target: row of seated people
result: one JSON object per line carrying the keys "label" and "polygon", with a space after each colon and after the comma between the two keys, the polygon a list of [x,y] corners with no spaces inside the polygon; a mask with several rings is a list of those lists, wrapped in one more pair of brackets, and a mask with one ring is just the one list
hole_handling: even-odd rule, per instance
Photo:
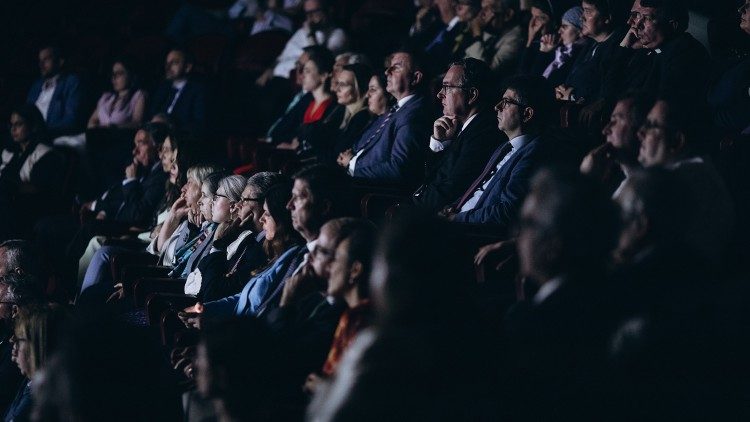
{"label": "row of seated people", "polygon": [[[181,381],[194,379],[199,397],[191,397],[186,413],[230,419],[300,420],[304,411],[310,420],[380,419],[397,410],[402,414],[466,420],[506,416],[521,419],[597,415],[614,408],[626,418],[704,415],[742,415],[742,395],[730,393],[745,375],[741,360],[747,344],[739,335],[745,287],[721,277],[690,244],[692,185],[673,170],[658,168],[634,171],[625,182],[615,202],[599,180],[565,171],[542,170],[534,177],[521,211],[516,239],[483,248],[475,259],[480,262],[504,261],[510,250],[524,279],[519,304],[483,304],[498,285],[476,285],[464,266],[476,249],[467,247],[456,226],[427,215],[406,212],[384,227],[377,241],[373,224],[357,218],[339,218],[343,196],[336,175],[323,167],[310,167],[294,175],[294,183],[282,175],[260,174],[241,196],[264,195],[260,226],[232,233],[231,226],[253,218],[239,211],[224,234],[236,238],[234,256],[259,247],[257,233],[263,236],[267,256],[232,287],[230,247],[222,234],[202,261],[217,258],[219,277],[198,279],[202,283],[217,283],[237,293],[216,299],[194,297],[195,305],[180,311],[181,300],[161,294],[190,330],[182,335],[199,333],[198,348],[179,346],[171,355]],[[133,305],[116,299],[98,319],[114,312],[125,323],[94,323],[63,334],[62,344],[45,340],[67,316],[53,307],[25,308],[44,299],[36,275],[39,256],[26,241],[12,241],[1,244],[3,329],[15,326],[13,339],[1,344],[19,366],[2,375],[2,380],[18,385],[16,398],[6,395],[11,417],[24,417],[33,408],[54,415],[81,412],[94,419],[115,411],[128,398],[135,404],[122,412],[133,418],[179,419],[177,379],[161,377],[153,336],[133,337]],[[236,175],[222,178],[212,198],[210,175],[198,204],[212,219],[245,201],[236,198]],[[83,294],[73,311],[86,320],[92,309]],[[102,355],[127,340],[135,343],[119,352]],[[28,323],[37,313],[51,319],[47,324]],[[196,254],[207,237],[198,233]],[[116,390],[120,396],[91,401]],[[59,394],[69,389],[90,394]],[[687,398],[695,404],[687,409],[682,405]],[[261,194],[261,179],[270,183]]]}

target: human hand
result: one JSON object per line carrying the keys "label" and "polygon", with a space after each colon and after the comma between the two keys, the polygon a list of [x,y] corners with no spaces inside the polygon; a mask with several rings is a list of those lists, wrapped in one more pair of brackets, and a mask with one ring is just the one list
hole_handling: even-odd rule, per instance
{"label": "human hand", "polygon": [[280,306],[288,305],[304,295],[313,291],[317,288],[317,277],[309,259],[305,266],[295,275],[287,279],[285,283],[280,301]]}
{"label": "human hand", "polygon": [[488,264],[490,261],[498,263],[495,266],[495,270],[500,271],[510,267],[517,258],[516,249],[516,238],[507,240],[487,245],[480,248],[474,258],[475,265],[479,266]]}
{"label": "human hand", "polygon": [[95,219],[100,220],[105,220],[106,218],[106,212],[104,211],[100,211],[95,217]]}
{"label": "human hand", "polygon": [[241,231],[242,221],[239,217],[220,223],[217,227],[214,234],[214,241],[221,239],[228,236],[230,238],[237,234]]}
{"label": "human hand", "polygon": [[613,158],[613,148],[611,144],[606,142],[588,153],[584,158],[580,166],[580,173],[591,176],[602,182],[606,181],[610,176],[616,163]]}
{"label": "human hand", "polygon": [[127,179],[131,179],[136,178],[138,165],[137,161],[134,159],[132,163],[125,168],[125,178]]}
{"label": "human hand", "polygon": [[269,68],[256,79],[256,85],[261,86],[265,86],[268,82],[273,76],[273,69]]}
{"label": "human hand", "polygon": [[532,43],[536,36],[544,26],[544,22],[539,19],[530,19],[528,26],[528,33],[527,42],[526,46],[529,47]]}
{"label": "human hand", "polygon": [[440,141],[446,141],[444,140],[454,139],[457,133],[458,122],[455,117],[444,116],[439,118],[434,122],[433,129],[433,138],[434,138]]}
{"label": "human hand", "polygon": [[350,162],[354,155],[352,149],[346,149],[348,150],[341,152],[337,158],[337,163],[341,166],[345,168],[348,168]]}
{"label": "human hand", "polygon": [[203,311],[203,306],[201,303],[197,303],[196,305],[186,308],[182,311],[178,312],[178,316],[185,326],[189,328],[201,329],[201,318]]}
{"label": "human hand", "polygon": [[110,295],[106,301],[106,303],[112,303],[121,300],[125,297],[124,285],[121,283],[117,283],[114,287],[115,291]]}
{"label": "human hand", "polygon": [[559,86],[555,88],[555,95],[557,100],[564,101],[568,101],[570,100],[573,89],[572,87],[568,87],[564,85],[559,85]]}
{"label": "human hand", "polygon": [[187,213],[187,217],[189,222],[194,225],[200,228],[204,221],[203,214],[199,211],[201,210],[196,210],[192,208],[190,208]]}
{"label": "human hand", "polygon": [[540,51],[546,53],[553,51],[559,42],[559,37],[555,34],[546,34],[541,37],[540,42]]}
{"label": "human hand", "polygon": [[319,386],[324,379],[326,379],[319,375],[314,373],[310,373],[307,377],[302,387],[303,391],[311,395],[315,394]]}
{"label": "human hand", "polygon": [[636,33],[635,29],[631,27],[625,35],[623,39],[620,44],[621,47],[633,49],[637,49],[642,48],[641,44]]}

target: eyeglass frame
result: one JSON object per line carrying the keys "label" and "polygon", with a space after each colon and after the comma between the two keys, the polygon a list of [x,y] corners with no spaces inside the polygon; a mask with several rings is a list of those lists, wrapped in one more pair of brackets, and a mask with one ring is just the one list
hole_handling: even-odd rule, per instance
{"label": "eyeglass frame", "polygon": [[467,91],[472,88],[462,85],[458,85],[442,84],[440,89],[437,93],[447,93],[449,89],[459,89],[465,91]]}
{"label": "eyeglass frame", "polygon": [[522,109],[529,107],[527,104],[524,104],[512,98],[504,97],[495,105],[495,109],[502,110],[506,108],[508,104],[510,104],[515,105]]}
{"label": "eyeglass frame", "polygon": [[265,198],[264,196],[260,196],[256,198],[242,197],[240,198],[240,202],[244,202],[242,203],[249,202],[262,202],[266,199]]}

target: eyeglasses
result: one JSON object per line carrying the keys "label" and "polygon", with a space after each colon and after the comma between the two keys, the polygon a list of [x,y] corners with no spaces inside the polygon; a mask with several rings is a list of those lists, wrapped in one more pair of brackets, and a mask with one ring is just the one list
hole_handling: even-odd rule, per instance
{"label": "eyeglasses", "polygon": [[657,19],[656,15],[651,14],[643,14],[639,12],[631,12],[630,15],[629,20],[636,22],[643,20],[645,22],[654,23]]}
{"label": "eyeglasses", "polygon": [[216,192],[215,197],[221,197],[227,199],[231,201],[231,200],[228,196],[221,194],[217,193]]}
{"label": "eyeglasses", "polygon": [[515,105],[521,108],[525,108],[529,106],[522,103],[511,98],[503,97],[500,101],[496,106],[496,109],[502,110],[509,106],[510,105]]}
{"label": "eyeglasses", "polygon": [[439,93],[446,93],[451,89],[459,89],[461,90],[468,89],[463,86],[459,85],[442,84],[444,85],[441,85],[441,90],[440,88]]}
{"label": "eyeglasses", "polygon": [[246,197],[241,197],[241,201],[244,202],[262,202],[264,199],[265,198],[261,196],[261,197],[254,198]]}

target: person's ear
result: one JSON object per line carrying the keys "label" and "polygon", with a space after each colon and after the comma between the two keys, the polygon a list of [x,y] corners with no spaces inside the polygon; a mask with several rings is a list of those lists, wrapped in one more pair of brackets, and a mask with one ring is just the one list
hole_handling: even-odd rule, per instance
{"label": "person's ear", "polygon": [[416,86],[421,82],[424,75],[423,74],[421,71],[418,70],[413,72],[413,75],[411,84],[412,86]]}
{"label": "person's ear", "polygon": [[359,280],[363,274],[364,271],[362,263],[359,261],[354,261],[351,265],[349,270],[350,276],[349,280],[351,284],[354,284],[354,281]]}
{"label": "person's ear", "polygon": [[682,132],[677,132],[673,137],[671,146],[670,150],[676,152],[680,151],[684,149],[686,144],[686,135]]}
{"label": "person's ear", "polygon": [[191,72],[193,68],[193,64],[191,63],[190,63],[186,65],[186,72],[184,73],[189,74]]}
{"label": "person's ear", "polygon": [[534,109],[530,107],[525,107],[523,111],[522,120],[525,123],[527,123],[533,118],[534,114]]}
{"label": "person's ear", "polygon": [[475,105],[479,100],[479,91],[475,88],[473,87],[468,89],[469,95],[468,104],[471,105]]}
{"label": "person's ear", "polygon": [[17,304],[13,304],[11,310],[11,318],[15,320],[18,314],[19,310],[19,308]]}

